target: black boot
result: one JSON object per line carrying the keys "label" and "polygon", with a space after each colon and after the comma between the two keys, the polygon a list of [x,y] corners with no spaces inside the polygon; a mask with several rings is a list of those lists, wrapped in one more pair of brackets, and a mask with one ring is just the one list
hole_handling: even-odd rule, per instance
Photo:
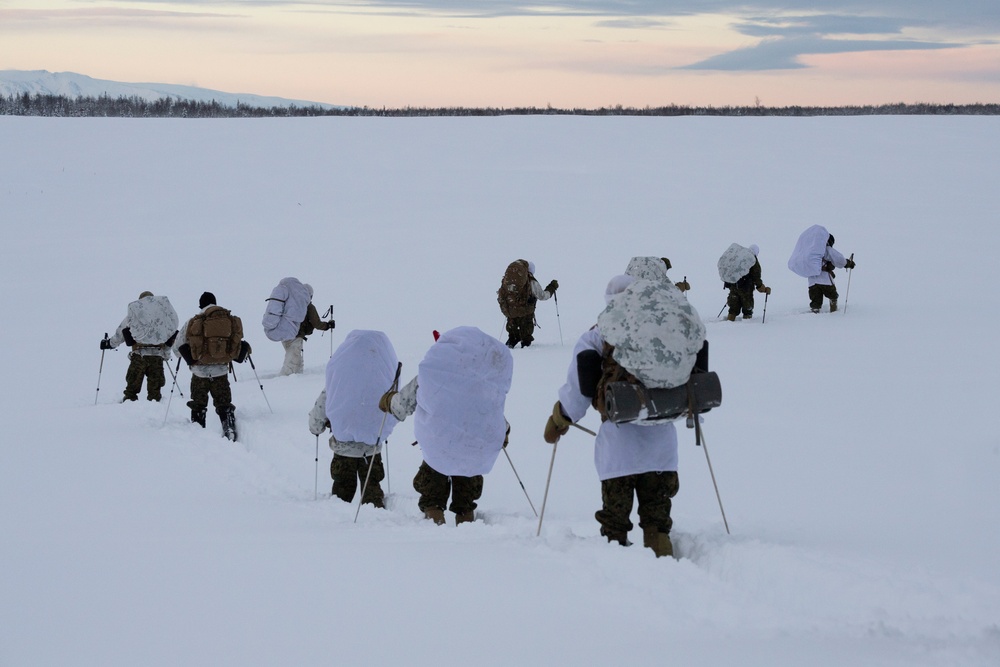
{"label": "black boot", "polygon": [[220,421],[221,421],[225,437],[235,442],[237,438],[235,415],[233,408],[226,411],[220,414]]}
{"label": "black boot", "polygon": [[199,425],[204,428],[206,425],[206,418],[207,410],[203,408],[201,409],[196,409],[192,408],[191,415],[191,419],[192,423],[200,424]]}

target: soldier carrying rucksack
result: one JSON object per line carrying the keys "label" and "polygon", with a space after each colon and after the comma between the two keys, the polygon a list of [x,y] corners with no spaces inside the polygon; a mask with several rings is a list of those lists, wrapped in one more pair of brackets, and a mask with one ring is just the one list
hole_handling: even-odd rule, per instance
{"label": "soldier carrying rucksack", "polygon": [[191,421],[205,427],[209,393],[222,424],[225,437],[236,441],[235,411],[228,376],[231,362],[242,363],[251,352],[250,344],[243,340],[242,321],[228,310],[217,306],[215,294],[204,292],[198,304],[202,311],[190,319],[181,329],[175,341],[175,350],[189,365],[192,375],[190,391],[191,397],[187,404],[191,409]]}
{"label": "soldier carrying rucksack", "polygon": [[[566,381],[546,423],[543,438],[553,445],[593,407],[601,413],[602,423],[596,437],[594,461],[601,484],[602,508],[594,515],[600,525],[600,534],[610,542],[629,546],[628,532],[634,527],[630,518],[635,501],[644,544],[659,557],[674,554],[669,534],[674,523],[671,517],[672,499],[679,490],[677,436],[672,420],[683,414],[685,407],[697,413],[708,407],[708,402],[693,404],[697,391],[676,410],[658,410],[659,400],[645,400],[629,415],[613,414],[614,396],[609,394],[618,384],[627,389],[641,387],[648,398],[652,392],[665,392],[668,398],[678,393],[687,398],[687,387],[705,342],[705,328],[698,315],[679,291],[665,286],[663,279],[654,277],[635,280],[630,275],[612,277],[604,294],[608,306],[598,319],[598,324],[583,334],[576,343]],[[669,399],[664,405],[668,408],[679,402]]]}
{"label": "soldier carrying rucksack", "polygon": [[126,386],[122,401],[136,401],[144,379],[146,380],[148,401],[157,401],[161,400],[161,390],[165,383],[163,364],[170,356],[170,348],[177,333],[178,317],[167,296],[154,296],[150,291],[143,291],[137,300],[130,303],[126,315],[113,336],[102,339],[100,345],[101,350],[114,349],[124,342],[133,349],[129,354],[130,363],[126,375]]}
{"label": "soldier carrying rucksack", "polygon": [[523,259],[518,259],[511,263],[507,268],[502,279],[501,285],[497,292],[497,297],[501,312],[507,318],[506,329],[508,336],[506,346],[513,349],[519,342],[523,348],[532,344],[535,324],[535,310],[537,301],[546,300],[554,296],[558,287],[558,282],[553,279],[543,290],[534,276],[535,267],[533,263]]}
{"label": "soldier carrying rucksack", "polygon": [[761,273],[761,268],[758,258],[759,248],[755,243],[746,248],[733,242],[720,258],[718,262],[719,275],[725,289],[729,290],[727,305],[729,309],[727,317],[728,321],[735,321],[742,311],[743,320],[752,319],[754,306],[754,290],[769,295],[772,289],[763,284]]}

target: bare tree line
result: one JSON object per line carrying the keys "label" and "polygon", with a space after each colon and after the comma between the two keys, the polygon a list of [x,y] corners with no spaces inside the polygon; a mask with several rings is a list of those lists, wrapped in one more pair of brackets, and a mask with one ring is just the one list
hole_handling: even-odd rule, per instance
{"label": "bare tree line", "polygon": [[795,117],[826,116],[898,115],[1000,115],[1000,104],[958,104],[904,103],[831,107],[819,106],[802,106],[768,107],[757,103],[745,106],[690,106],[676,105],[637,108],[618,105],[593,109],[583,108],[564,109],[551,107],[405,107],[399,108],[296,106],[261,107],[238,103],[234,107],[216,102],[163,98],[151,101],[135,96],[111,97],[107,95],[71,97],[60,95],[23,93],[19,95],[0,96],[0,115],[52,117],[189,118],[248,118],[332,116],[389,117],[543,115],[612,116],[790,116]]}

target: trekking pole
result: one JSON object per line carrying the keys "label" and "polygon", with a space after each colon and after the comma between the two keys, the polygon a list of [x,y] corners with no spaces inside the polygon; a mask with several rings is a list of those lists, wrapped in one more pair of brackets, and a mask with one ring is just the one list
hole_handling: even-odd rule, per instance
{"label": "trekking pole", "polygon": [[563,345],[563,336],[561,326],[561,321],[558,304],[558,299],[557,294],[554,290],[553,294],[553,298],[555,303],[556,312],[557,316],[557,322],[559,327],[560,337],[560,344]]}
{"label": "trekking pole", "polygon": [[721,318],[722,312],[724,311],[728,304],[728,299],[727,301],[720,310],[717,316],[717,319]]}
{"label": "trekking pole", "polygon": [[[164,364],[169,372],[170,372],[173,378],[173,384],[172,386],[177,384],[177,377],[173,369],[171,369],[167,359]],[[181,398],[185,398],[183,392],[178,385],[178,391]],[[178,358],[178,365],[180,361]],[[179,366],[178,369],[179,372]]]}
{"label": "trekking pole", "polygon": [[[331,304],[328,308],[323,314],[323,318],[332,318],[333,305]],[[333,351],[333,337],[331,333],[330,344],[330,356],[332,359]],[[323,332],[324,336],[328,330]]]}
{"label": "trekking pole", "polygon": [[[95,394],[95,405],[97,405],[99,393],[101,378],[103,370],[103,363],[106,350],[105,348],[102,348],[101,354],[101,358],[99,370],[99,376],[97,386],[97,390]],[[109,340],[109,336],[106,332],[104,338],[105,341]]]}
{"label": "trekking pole", "polygon": [[[384,412],[374,449],[368,468],[359,499],[359,504],[354,519],[354,523],[356,523],[367,487],[374,461],[381,439],[388,412]],[[389,391],[393,391],[397,389],[401,371],[402,363],[398,362],[394,379]]]}
{"label": "trekking pole", "polygon": [[762,325],[766,320],[766,313],[767,303],[769,295],[769,293],[765,292],[765,302],[762,317]]}
{"label": "trekking pole", "polygon": [[[847,289],[845,295],[843,312],[846,314],[848,300],[850,287],[851,277],[853,269],[848,269],[848,282]],[[853,262],[854,253],[851,254],[849,259]]]}
{"label": "trekking pole", "polygon": [[538,512],[536,511],[534,506],[523,483],[520,478],[505,446],[502,449],[505,454],[516,477],[536,517],[538,516]]}
{"label": "trekking pole", "polygon": [[550,465],[548,473],[541,511],[539,518],[539,522],[536,536],[540,536],[547,500],[557,448],[557,442],[553,444],[552,456],[550,461]]}
{"label": "trekking pole", "polygon": [[264,399],[268,406],[273,415],[273,408],[271,408],[270,404],[267,398],[262,384],[256,371],[255,365],[250,354],[248,354],[247,359],[250,363],[254,373],[256,379],[264,397]]}
{"label": "trekking pole", "polygon": [[315,462],[314,492],[314,500],[318,500],[318,460],[319,438],[319,434],[316,434]]}
{"label": "trekking pole", "polygon": [[694,412],[694,396],[693,391],[689,388],[688,392],[689,397],[688,428],[693,424],[696,436],[696,446],[702,446],[705,453],[711,477],[727,534],[731,534],[729,528],[714,473],[701,427],[701,420],[699,415]]}
{"label": "trekking pole", "polygon": [[[163,424],[165,427],[167,420],[174,391],[174,388],[177,384],[177,375],[179,372],[179,370],[181,360],[180,356],[178,359],[176,371],[172,373],[174,379],[173,380],[165,414]],[[168,370],[169,368],[169,364],[167,364]]]}
{"label": "trekking pole", "polygon": [[384,461],[385,477],[387,486],[386,493],[391,495],[391,484],[389,471],[388,452],[388,441],[387,438],[383,445]]}
{"label": "trekking pole", "polygon": [[591,435],[596,437],[597,433],[591,430],[576,423],[572,422],[570,425],[575,427]]}
{"label": "trekking pole", "polygon": [[231,373],[233,377],[234,382],[238,382],[238,379],[235,373],[235,372],[232,361],[229,361],[228,365],[229,369],[229,373]]}

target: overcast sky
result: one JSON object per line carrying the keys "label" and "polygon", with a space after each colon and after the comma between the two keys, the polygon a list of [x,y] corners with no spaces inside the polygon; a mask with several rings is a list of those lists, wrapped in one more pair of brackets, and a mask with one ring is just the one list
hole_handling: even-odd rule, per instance
{"label": "overcast sky", "polygon": [[315,1],[247,0],[180,2],[161,0],[0,0],[0,69],[70,71],[116,81],[170,83],[339,104],[378,106],[545,106],[568,107],[690,105],[874,104],[896,102],[1000,102],[1000,0],[748,0],[552,0],[537,3],[506,0],[321,0]]}

